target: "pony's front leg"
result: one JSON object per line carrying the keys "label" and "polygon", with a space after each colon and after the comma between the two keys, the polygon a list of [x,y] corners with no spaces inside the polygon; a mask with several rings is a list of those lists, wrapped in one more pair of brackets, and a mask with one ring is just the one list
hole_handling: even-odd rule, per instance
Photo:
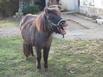
{"label": "pony's front leg", "polygon": [[39,69],[40,71],[41,67],[41,48],[37,47],[35,47],[36,49],[36,54],[37,62],[36,60],[37,69]]}
{"label": "pony's front leg", "polygon": [[45,47],[43,50],[44,63],[44,66],[46,72],[48,69],[48,58],[50,47]]}

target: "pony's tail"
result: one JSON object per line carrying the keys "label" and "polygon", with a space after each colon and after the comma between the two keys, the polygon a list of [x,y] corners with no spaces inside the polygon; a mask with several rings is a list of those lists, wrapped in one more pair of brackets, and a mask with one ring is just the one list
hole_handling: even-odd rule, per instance
{"label": "pony's tail", "polygon": [[22,24],[23,26],[25,19],[26,21],[26,17],[22,17],[21,21],[20,22],[20,31],[22,27]]}
{"label": "pony's tail", "polygon": [[27,22],[28,17],[32,15],[33,14],[27,14],[26,16],[22,17],[20,24],[20,31],[22,28],[23,24],[25,24],[26,20]]}
{"label": "pony's tail", "polygon": [[33,51],[33,49],[32,45],[23,43],[23,52],[27,59],[30,55],[34,56]]}

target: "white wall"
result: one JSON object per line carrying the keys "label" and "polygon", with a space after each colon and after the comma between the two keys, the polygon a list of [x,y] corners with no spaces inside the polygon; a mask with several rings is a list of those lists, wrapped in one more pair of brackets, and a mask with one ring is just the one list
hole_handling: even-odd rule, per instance
{"label": "white wall", "polygon": [[94,3],[96,8],[100,8],[103,9],[103,0],[94,0]]}
{"label": "white wall", "polygon": [[[61,8],[67,10],[78,11],[79,7],[78,9],[78,0],[60,0]],[[46,6],[47,4],[49,0],[46,0]]]}
{"label": "white wall", "polygon": [[78,0],[60,0],[61,5],[62,3],[62,8],[66,9],[67,10],[78,10]]}
{"label": "white wall", "polygon": [[[103,8],[103,0],[80,0],[80,6],[82,6],[93,7],[98,8]],[[85,4],[84,5],[84,3],[85,3]],[[94,5],[91,5],[92,4]]]}
{"label": "white wall", "polygon": [[80,0],[80,13],[83,13],[89,16],[94,16],[103,15],[103,0]]}

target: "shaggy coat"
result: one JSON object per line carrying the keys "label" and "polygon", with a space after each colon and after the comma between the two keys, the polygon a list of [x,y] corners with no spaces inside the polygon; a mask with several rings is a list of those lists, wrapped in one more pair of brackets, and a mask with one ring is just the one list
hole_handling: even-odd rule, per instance
{"label": "shaggy coat", "polygon": [[[52,33],[54,32],[63,33],[60,31],[64,31],[62,29],[64,29],[62,27],[58,27],[57,29],[57,26],[54,24],[56,24],[60,21],[61,21],[62,18],[60,16],[60,12],[58,10],[52,9],[44,9],[46,10],[39,15],[37,15],[27,14],[27,15],[22,18],[24,19],[22,19],[20,24],[21,26],[20,28],[23,40],[23,51],[25,56],[28,57],[29,55],[33,55],[31,56],[35,55],[33,53],[33,47],[35,47],[36,52],[37,64],[37,68],[40,69],[41,67],[41,62],[40,64],[41,58],[41,50],[43,50],[44,64],[45,69],[49,68],[48,67],[48,56],[52,40]],[[46,21],[50,20],[53,23],[49,24],[51,23]],[[62,28],[61,30],[60,28],[61,28]]]}

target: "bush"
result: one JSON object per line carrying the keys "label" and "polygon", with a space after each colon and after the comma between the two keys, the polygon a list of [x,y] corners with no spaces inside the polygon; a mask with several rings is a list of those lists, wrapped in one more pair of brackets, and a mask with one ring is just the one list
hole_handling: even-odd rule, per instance
{"label": "bush", "polygon": [[11,16],[15,14],[16,11],[17,13],[19,6],[19,0],[0,0],[0,15],[2,15],[4,17]]}
{"label": "bush", "polygon": [[25,6],[22,11],[24,15],[25,14],[29,14],[28,13],[34,14],[39,12],[40,10],[38,5],[27,5],[29,6]]}

